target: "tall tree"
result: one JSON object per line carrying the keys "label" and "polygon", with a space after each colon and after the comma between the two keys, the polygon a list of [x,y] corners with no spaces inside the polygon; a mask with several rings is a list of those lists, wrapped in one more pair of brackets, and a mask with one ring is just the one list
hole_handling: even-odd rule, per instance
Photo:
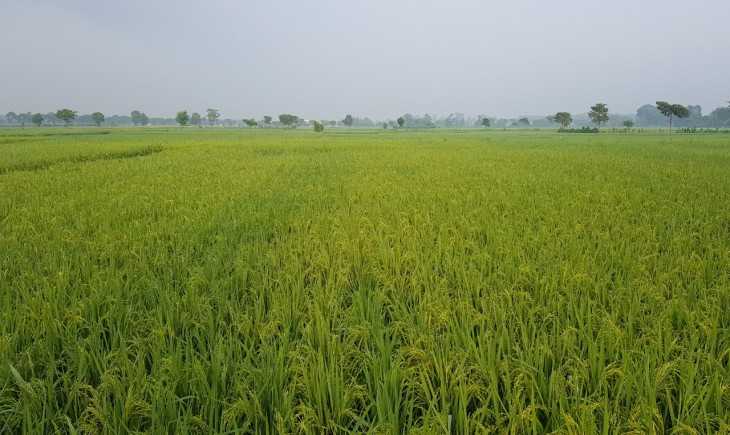
{"label": "tall tree", "polygon": [[671,104],[665,101],[657,101],[656,104],[657,109],[669,120],[669,131],[671,134],[672,126],[672,122],[674,117],[681,118],[685,118],[689,116],[690,112],[686,107],[679,104]]}
{"label": "tall tree", "polygon": [[721,107],[717,108],[710,113],[709,118],[710,125],[717,127],[730,127],[730,106],[726,107]]}
{"label": "tall tree", "polygon": [[246,125],[247,127],[252,128],[257,126],[258,124],[258,123],[255,119],[251,118],[249,119],[243,119],[243,121]]}
{"label": "tall tree", "polygon": [[566,128],[571,125],[573,121],[572,116],[570,113],[566,112],[557,112],[553,117],[553,118],[557,124],[558,122],[561,126],[561,128]]}
{"label": "tall tree", "polygon": [[77,112],[66,108],[62,109],[61,109],[56,112],[56,116],[59,120],[63,121],[65,126],[67,126],[76,118]]}
{"label": "tall tree", "polygon": [[215,125],[217,121],[220,117],[220,113],[218,109],[207,108],[207,118],[209,122],[210,125]]}
{"label": "tall tree", "polygon": [[6,120],[9,124],[13,124],[18,122],[18,116],[16,113],[11,111],[12,112],[8,112],[5,116]]}
{"label": "tall tree", "polygon": [[199,113],[195,112],[191,114],[190,120],[190,124],[194,126],[201,127],[202,121],[201,115]]}
{"label": "tall tree", "polygon": [[190,119],[190,118],[187,111],[181,111],[177,113],[176,118],[176,122],[182,127],[187,125]]}
{"label": "tall tree", "polygon": [[645,104],[637,109],[636,118],[637,125],[642,126],[657,126],[662,124],[664,120],[662,114],[657,109],[654,105],[649,104]]}
{"label": "tall tree", "polygon": [[95,112],[91,114],[92,119],[98,128],[105,120],[105,117],[103,113],[99,112]]}
{"label": "tall tree", "polygon": [[55,126],[58,120],[55,113],[53,112],[48,112],[44,117],[44,119],[46,123],[50,123],[51,125]]}
{"label": "tall tree", "polygon": [[265,115],[263,119],[265,125],[269,126],[272,122],[272,117],[268,115]]}
{"label": "tall tree", "polygon": [[145,114],[140,111],[136,110],[135,110],[131,112],[130,116],[132,121],[135,126],[141,125],[145,125],[144,123],[146,116]]}
{"label": "tall tree", "polygon": [[343,121],[342,121],[345,126],[350,127],[353,125],[354,120],[351,114],[347,114]]}
{"label": "tall tree", "polygon": [[602,124],[608,123],[609,117],[608,108],[606,104],[602,103],[598,103],[591,107],[588,115],[593,123],[597,125],[600,128]]}
{"label": "tall tree", "polygon": [[405,118],[402,116],[397,119],[397,123],[399,128],[403,128],[405,124]]}
{"label": "tall tree", "polygon": [[298,116],[293,115],[289,114],[281,114],[280,116],[279,114],[279,119],[280,123],[284,125],[284,126],[291,127],[296,125],[299,121],[299,120]]}
{"label": "tall tree", "polygon": [[481,126],[486,128],[491,126],[491,122],[490,122],[489,118],[485,117],[481,117],[480,124]]}
{"label": "tall tree", "polygon": [[32,115],[29,111],[25,113],[20,113],[18,116],[19,121],[22,127],[24,128],[26,124],[32,121]]}
{"label": "tall tree", "polygon": [[31,121],[38,127],[40,127],[42,124],[44,120],[44,118],[42,114],[40,113],[36,113],[32,115]]}

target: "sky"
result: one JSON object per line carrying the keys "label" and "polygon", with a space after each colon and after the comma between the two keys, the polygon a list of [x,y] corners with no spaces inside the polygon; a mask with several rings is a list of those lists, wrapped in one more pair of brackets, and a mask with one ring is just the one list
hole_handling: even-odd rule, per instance
{"label": "sky", "polygon": [[1,0],[0,27],[3,48],[0,57],[0,112],[49,112],[66,106],[83,113],[127,114],[136,108],[152,116],[173,117],[178,110],[200,111],[217,107],[227,119],[291,113],[307,118],[340,119],[346,114],[377,119],[394,118],[404,113],[444,115],[454,112],[502,117],[541,115],[563,111],[585,113],[596,102],[606,102],[612,113],[634,113],[640,105],[660,100],[701,105],[706,113],[730,100],[730,0],[612,0],[523,0],[519,2],[479,0],[338,0],[207,0],[127,0],[120,2],[77,0]]}

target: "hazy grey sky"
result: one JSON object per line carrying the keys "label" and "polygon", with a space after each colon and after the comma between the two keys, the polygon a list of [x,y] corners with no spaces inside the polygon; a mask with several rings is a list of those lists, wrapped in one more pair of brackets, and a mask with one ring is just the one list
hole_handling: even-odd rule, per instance
{"label": "hazy grey sky", "polygon": [[355,116],[394,117],[406,112],[440,114],[455,112],[501,116],[553,113],[558,110],[585,112],[590,104],[604,100],[613,112],[634,112],[639,105],[663,99],[686,104],[701,104],[706,112],[730,100],[730,0],[629,0],[479,1],[475,0],[249,1],[127,0],[123,1],[53,0],[0,1],[0,27],[3,49],[0,58],[0,111],[50,111],[66,106],[85,113],[96,110],[124,115],[137,108],[153,116],[172,116],[178,110],[222,109],[224,117],[262,116],[289,112],[312,118],[339,118],[350,112]]}

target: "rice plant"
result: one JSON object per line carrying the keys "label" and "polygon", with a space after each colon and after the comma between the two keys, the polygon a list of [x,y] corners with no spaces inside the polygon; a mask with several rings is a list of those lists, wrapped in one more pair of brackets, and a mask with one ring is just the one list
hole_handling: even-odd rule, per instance
{"label": "rice plant", "polygon": [[10,130],[0,133],[0,376],[0,433],[85,433],[438,434],[510,433],[514,434],[723,433],[730,431],[730,135],[564,135],[551,132],[418,131],[180,130],[62,130],[41,136]]}

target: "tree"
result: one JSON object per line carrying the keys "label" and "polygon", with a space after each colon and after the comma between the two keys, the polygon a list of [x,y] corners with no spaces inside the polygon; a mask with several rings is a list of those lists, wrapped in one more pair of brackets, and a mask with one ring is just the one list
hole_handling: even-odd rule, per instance
{"label": "tree", "polygon": [[606,104],[602,103],[598,103],[591,107],[588,115],[592,122],[600,128],[602,124],[605,124],[609,119],[608,108]]}
{"label": "tree", "polygon": [[6,121],[10,124],[12,124],[18,122],[18,115],[14,112],[9,112],[5,115]]}
{"label": "tree", "polygon": [[219,110],[217,109],[208,108],[207,111],[207,118],[210,125],[215,125],[217,121],[220,117],[221,116]]}
{"label": "tree", "polygon": [[634,127],[634,121],[630,120],[627,120],[623,122],[623,126],[627,129],[630,129]]}
{"label": "tree", "polygon": [[561,128],[565,128],[569,127],[572,123],[573,121],[572,116],[570,113],[566,112],[557,112],[553,117],[553,118],[555,122],[560,124]]}
{"label": "tree", "polygon": [[489,118],[485,117],[481,117],[480,124],[482,127],[486,127],[487,128],[491,126],[491,122],[490,122]]}
{"label": "tree", "polygon": [[189,122],[190,118],[187,111],[181,111],[177,113],[176,118],[176,122],[182,127],[186,126]]}
{"label": "tree", "polygon": [[191,115],[190,121],[191,125],[198,126],[196,127],[201,127],[202,121],[201,115],[199,113],[195,112]]}
{"label": "tree", "polygon": [[661,125],[664,120],[662,114],[657,109],[654,105],[646,104],[637,109],[636,120],[639,126],[654,126]]}
{"label": "tree", "polygon": [[710,113],[709,118],[710,125],[717,127],[723,127],[730,126],[730,107],[721,107],[717,108]]}
{"label": "tree", "polygon": [[55,126],[58,120],[55,113],[51,112],[50,112],[45,115],[44,116],[44,120],[46,123],[50,123],[51,125]]}
{"label": "tree", "polygon": [[62,109],[61,109],[56,112],[56,117],[60,120],[64,122],[65,126],[67,126],[76,118],[77,112],[66,108]]}
{"label": "tree", "polygon": [[290,127],[296,126],[296,125],[299,121],[299,120],[298,116],[293,115],[289,114],[282,114],[280,115],[279,116],[279,122],[285,126]]}
{"label": "tree", "polygon": [[[446,127],[453,128],[463,128],[466,123],[464,113],[460,113],[450,113],[442,122]],[[480,119],[484,117],[480,117]]]}
{"label": "tree", "polygon": [[695,121],[696,122],[701,122],[702,120],[702,107],[699,105],[688,105],[687,108],[689,112],[689,117],[690,119]]}
{"label": "tree", "polygon": [[388,127],[388,123],[387,122],[383,122],[382,124],[382,128],[385,129],[389,128]]}
{"label": "tree", "polygon": [[268,115],[265,115],[263,119],[265,125],[269,126],[272,122],[272,117]]}
{"label": "tree", "polygon": [[531,124],[528,118],[524,117],[522,118],[520,118],[517,122],[518,126],[527,127],[531,125]]}
{"label": "tree", "polygon": [[100,112],[95,112],[91,114],[92,119],[98,128],[105,120],[105,115]]}
{"label": "tree", "polygon": [[44,118],[42,114],[40,113],[36,113],[32,115],[31,121],[38,127],[40,127],[42,124],[44,120]]}
{"label": "tree", "polygon": [[243,119],[243,122],[250,128],[255,127],[259,124],[258,123],[255,119],[251,118],[249,119]]}
{"label": "tree", "polygon": [[21,113],[17,116],[22,128],[23,127],[24,128],[26,123],[31,122],[32,118],[32,114],[29,112],[25,113]]}
{"label": "tree", "polygon": [[345,126],[350,127],[353,125],[354,120],[352,116],[353,115],[348,114],[344,119],[343,121],[342,121]]}
{"label": "tree", "polygon": [[403,128],[405,124],[405,118],[402,116],[397,119],[397,123],[399,128]]}
{"label": "tree", "polygon": [[324,131],[324,124],[320,122],[315,120],[313,123],[313,127],[314,131],[319,133]]}
{"label": "tree", "polygon": [[131,116],[133,124],[136,126],[140,125],[144,126],[148,124],[149,120],[148,116],[144,113],[137,110],[133,110],[135,111],[132,111],[130,116]]}
{"label": "tree", "polygon": [[671,104],[667,102],[663,101],[657,101],[656,106],[660,113],[661,113],[666,117],[668,117],[669,123],[669,130],[671,134],[673,117],[681,118],[685,118],[689,116],[689,111],[686,107],[679,104]]}

